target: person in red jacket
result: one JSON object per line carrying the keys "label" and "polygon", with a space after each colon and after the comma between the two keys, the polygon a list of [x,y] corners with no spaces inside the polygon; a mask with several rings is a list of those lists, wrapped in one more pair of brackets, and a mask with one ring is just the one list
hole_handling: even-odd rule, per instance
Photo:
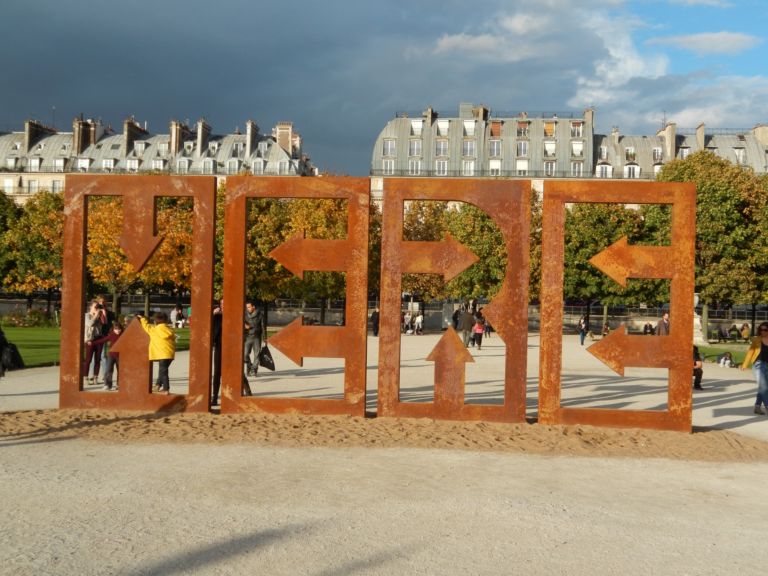
{"label": "person in red jacket", "polygon": [[112,383],[115,366],[119,369],[119,357],[117,353],[112,352],[112,348],[119,338],[123,331],[123,327],[118,321],[114,321],[107,335],[87,343],[87,346],[102,346],[106,344],[108,347],[108,352],[106,358],[106,370],[103,390],[112,390],[113,386]]}

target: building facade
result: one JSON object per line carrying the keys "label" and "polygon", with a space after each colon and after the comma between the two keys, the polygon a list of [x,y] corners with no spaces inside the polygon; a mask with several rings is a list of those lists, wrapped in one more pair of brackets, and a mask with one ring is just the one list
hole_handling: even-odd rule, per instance
{"label": "building facade", "polygon": [[222,182],[229,175],[244,173],[264,175],[304,176],[317,174],[309,158],[302,150],[302,140],[290,122],[279,122],[270,135],[262,134],[255,122],[247,121],[245,133],[214,135],[205,120],[199,120],[193,130],[183,122],[171,121],[168,134],[153,135],[132,118],[124,120],[122,133],[117,134],[98,120],[75,118],[71,132],[60,132],[33,120],[26,121],[24,132],[0,133],[0,187],[20,205],[40,190],[63,191],[66,173],[104,173],[127,174],[158,173],[189,175],[214,175]]}
{"label": "building facade", "polygon": [[665,163],[697,151],[706,149],[732,162],[753,168],[758,174],[768,172],[768,126],[761,125],[749,130],[707,130],[703,124],[693,130],[680,130],[671,122],[654,135],[622,136],[615,127],[609,135],[594,134],[594,109],[587,109],[582,114],[555,112],[533,113],[524,112],[492,113],[488,108],[462,103],[457,117],[443,118],[430,107],[420,115],[399,114],[385,126],[377,138],[372,155],[371,171],[374,196],[383,190],[383,177],[477,177],[564,178],[608,178],[653,179]]}

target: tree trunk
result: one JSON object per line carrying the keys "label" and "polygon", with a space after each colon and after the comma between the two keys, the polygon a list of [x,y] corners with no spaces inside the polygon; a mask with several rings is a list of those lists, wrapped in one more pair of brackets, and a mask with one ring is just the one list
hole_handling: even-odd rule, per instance
{"label": "tree trunk", "polygon": [[150,302],[150,294],[148,290],[145,290],[144,295],[144,313],[145,317],[149,318]]}
{"label": "tree trunk", "polygon": [[120,293],[116,291],[112,295],[112,309],[115,314],[115,318],[119,318],[121,313],[121,302]]}
{"label": "tree trunk", "polygon": [[608,305],[604,304],[603,307],[603,314],[601,328],[601,335],[603,331],[603,327],[607,324],[608,320]]}
{"label": "tree trunk", "polygon": [[755,336],[756,313],[757,304],[756,303],[752,303],[751,308],[751,336]]}
{"label": "tree trunk", "polygon": [[704,335],[704,339],[709,342],[709,330],[708,325],[709,321],[708,318],[708,304],[702,304],[702,310],[701,319]]}
{"label": "tree trunk", "polygon": [[326,306],[328,299],[324,298],[320,298],[320,319],[319,321],[320,325],[325,325],[326,307]]}

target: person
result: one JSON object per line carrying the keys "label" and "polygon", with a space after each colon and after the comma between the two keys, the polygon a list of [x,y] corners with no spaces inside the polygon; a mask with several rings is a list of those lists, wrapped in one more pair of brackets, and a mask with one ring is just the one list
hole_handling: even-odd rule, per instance
{"label": "person", "polygon": [[583,346],[587,333],[589,330],[589,324],[586,316],[582,315],[578,322],[578,329],[580,340],[581,347]]}
{"label": "person", "polygon": [[458,331],[458,327],[461,313],[461,309],[460,307],[455,309],[451,317],[453,329]]}
{"label": "person", "polygon": [[463,342],[466,348],[473,344],[472,337],[472,330],[474,323],[474,317],[467,304],[462,311],[459,322],[459,328],[462,334]]}
{"label": "person", "polygon": [[748,323],[744,323],[741,328],[740,331],[741,337],[743,338],[745,342],[749,342],[750,340],[751,333],[750,326]]}
{"label": "person", "polygon": [[379,332],[380,312],[377,306],[372,313],[370,318],[372,324],[373,336],[377,337]]}
{"label": "person", "polygon": [[754,409],[754,413],[763,415],[767,413],[763,406],[768,407],[768,322],[762,322],[758,328],[758,335],[752,338],[743,362],[740,369],[745,370],[751,365],[757,385],[757,391]]}
{"label": "person", "polygon": [[477,347],[478,351],[481,350],[482,341],[485,327],[484,317],[479,313],[475,318],[475,323],[473,328],[474,338],[474,342]]}
{"label": "person", "polygon": [[[108,335],[111,330],[113,324],[117,319],[116,314],[109,309],[109,301],[105,296],[101,295],[96,298],[103,312],[103,320],[101,328],[101,336],[102,338]],[[102,383],[106,377],[107,353],[107,349],[106,345],[102,345],[100,358],[101,366],[101,371],[96,373],[99,374]]]}
{"label": "person", "polygon": [[654,333],[654,329],[651,323],[648,322],[644,325],[643,330],[643,334],[646,335],[653,335]]}
{"label": "person", "polygon": [[703,388],[701,384],[703,376],[703,364],[698,347],[694,345],[693,348],[693,388],[697,390],[702,390]]}
{"label": "person", "polygon": [[1,327],[0,330],[0,379],[4,376],[6,371],[19,369],[23,369],[25,365],[17,347],[12,343],[8,341]]}
{"label": "person", "polygon": [[608,323],[606,321],[603,326],[601,335],[603,338],[609,335],[610,331],[610,328]]}
{"label": "person", "polygon": [[725,325],[721,325],[718,330],[718,340],[717,338],[718,343],[723,342],[727,342],[729,339],[729,334],[728,330]]}
{"label": "person", "polygon": [[155,387],[155,391],[165,394],[170,394],[169,368],[175,357],[176,343],[176,335],[168,323],[168,315],[164,312],[155,312],[152,325],[142,314],[136,314],[141,326],[149,336],[149,362],[156,362],[158,366],[158,375]]}
{"label": "person", "polygon": [[403,333],[407,334],[411,333],[411,325],[412,315],[410,311],[406,311],[406,312],[403,318]]}
{"label": "person", "polygon": [[728,331],[731,340],[736,341],[738,340],[740,334],[739,330],[735,324],[734,323]]}
{"label": "person", "polygon": [[[245,339],[244,346],[244,359],[246,366],[246,376],[256,376],[259,368],[258,356],[261,350],[262,343],[263,323],[263,313],[250,300],[246,304],[244,318]],[[253,352],[254,360],[250,359]]]}
{"label": "person", "polygon": [[718,357],[718,364],[722,367],[729,368],[733,366],[733,360],[731,352],[725,352]]}
{"label": "person", "polygon": [[419,310],[414,321],[414,333],[417,335],[421,335],[423,331],[423,322],[424,320],[423,313]]}
{"label": "person", "polygon": [[[218,302],[214,301],[212,315],[211,338],[213,353],[213,370],[212,383],[213,391],[211,399],[211,406],[219,405],[219,396],[221,384],[222,364],[222,330],[223,310],[224,300],[222,299]],[[252,392],[245,374],[242,374],[242,392],[243,396],[251,396]]]}
{"label": "person", "polygon": [[[86,346],[85,357],[82,367],[82,372],[87,384],[95,384],[99,376],[101,365],[101,356],[103,345],[96,345],[91,343],[102,337],[102,327],[106,321],[106,315],[102,305],[95,298],[91,303],[88,311],[85,315],[84,342]],[[89,377],[89,370],[93,361],[93,371]]]}
{"label": "person", "polygon": [[95,345],[103,345],[107,351],[106,355],[104,381],[104,390],[112,390],[113,386],[112,383],[115,366],[119,369],[119,355],[111,350],[114,345],[117,341],[122,333],[123,329],[122,325],[117,321],[113,321],[111,328],[107,335],[87,344],[88,346]]}
{"label": "person", "polygon": [[669,313],[664,312],[661,319],[658,323],[656,327],[655,334],[657,336],[668,336],[670,333],[670,328]]}

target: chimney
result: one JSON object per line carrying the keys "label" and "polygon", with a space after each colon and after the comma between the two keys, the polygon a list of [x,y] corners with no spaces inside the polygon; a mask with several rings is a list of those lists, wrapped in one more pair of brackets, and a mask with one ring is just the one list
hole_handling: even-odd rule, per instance
{"label": "chimney", "polygon": [[[105,133],[105,129],[100,119],[95,120],[87,120],[88,124],[89,138],[89,145],[94,144],[100,140]],[[109,130],[111,133],[111,128]]]}
{"label": "chimney", "polygon": [[432,107],[429,107],[423,112],[422,116],[429,122],[430,126],[438,116],[437,112],[434,111]]}
{"label": "chimney", "polygon": [[696,131],[696,141],[698,150],[705,150],[705,125],[706,124],[702,123],[697,126]]}
{"label": "chimney", "polygon": [[170,124],[170,151],[173,156],[178,155],[182,149],[185,140],[191,138],[191,132],[187,124],[173,119]]}
{"label": "chimney", "polygon": [[657,132],[657,136],[661,136],[664,140],[665,147],[664,154],[666,158],[675,158],[676,152],[676,124],[673,122],[668,122],[663,129]]}
{"label": "chimney", "polygon": [[594,121],[595,109],[593,108],[589,108],[584,111],[584,120],[591,131],[594,125]]}
{"label": "chimney", "polygon": [[252,154],[256,147],[258,133],[259,129],[256,123],[249,119],[246,122],[246,142],[245,157],[250,158]]}
{"label": "chimney", "polygon": [[104,131],[99,121],[94,122],[92,119],[85,119],[81,116],[73,120],[73,140],[72,155],[80,155],[91,145],[95,143]]}
{"label": "chimney", "polygon": [[147,136],[150,134],[137,123],[133,117],[131,117],[124,120],[123,129],[123,144],[124,154],[129,154],[133,149],[135,140],[140,136]]}
{"label": "chimney", "polygon": [[56,134],[56,130],[46,126],[34,120],[27,120],[25,123],[25,129],[24,150],[25,154],[29,153],[36,142],[42,137],[47,135]]}
{"label": "chimney", "polygon": [[477,107],[472,108],[472,114],[474,118],[478,120],[487,121],[489,116],[490,110],[486,107],[481,105]]}
{"label": "chimney", "polygon": [[204,118],[203,118],[197,121],[197,153],[198,157],[202,155],[204,149],[207,145],[211,132],[211,128],[209,124],[208,125]]}
{"label": "chimney", "polygon": [[612,127],[611,134],[612,142],[615,146],[619,144],[620,136],[619,128],[617,126],[613,126],[615,127]]}
{"label": "chimney", "polygon": [[292,122],[278,122],[276,129],[276,138],[277,144],[291,156],[292,156]]}

